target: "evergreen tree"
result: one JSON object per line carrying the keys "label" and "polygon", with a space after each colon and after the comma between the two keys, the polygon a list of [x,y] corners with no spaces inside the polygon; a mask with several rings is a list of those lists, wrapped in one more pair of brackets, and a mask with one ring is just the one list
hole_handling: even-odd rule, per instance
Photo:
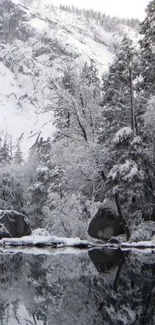
{"label": "evergreen tree", "polygon": [[3,143],[0,148],[0,162],[1,164],[6,163],[11,163],[11,158],[9,145],[8,140],[6,137]]}
{"label": "evergreen tree", "polygon": [[88,63],[85,63],[82,69],[80,76],[82,84],[85,85],[89,86],[93,85],[100,87],[100,81],[98,76],[98,72],[94,63],[92,59],[89,66]]}
{"label": "evergreen tree", "polygon": [[142,23],[141,24],[140,34],[144,35],[142,36],[144,37],[140,40],[141,58],[140,71],[142,79],[141,82],[141,87],[145,92],[145,97],[147,97],[151,94],[155,95],[155,0],[152,0],[148,5],[146,11],[146,17]]}
{"label": "evergreen tree", "polygon": [[24,179],[24,171],[23,166],[18,166],[13,164],[9,165],[3,164],[0,168],[0,204],[1,208],[6,209],[14,209],[18,211],[25,212],[24,209],[25,204],[26,206],[26,192],[25,183],[28,181]]}
{"label": "evergreen tree", "polygon": [[116,193],[119,193],[120,200],[124,210],[126,211],[128,218],[131,217],[131,212],[134,213],[138,210],[142,209],[145,204],[145,190],[146,192],[145,185],[147,177],[145,171],[145,152],[143,144],[141,138],[138,136],[134,136],[132,128],[126,127],[121,129],[117,132],[112,140],[109,145],[109,149],[111,153],[108,160],[106,162],[105,167],[107,176],[106,185],[106,195],[114,198]]}
{"label": "evergreen tree", "polygon": [[[51,139],[49,138],[45,141],[42,137],[37,140],[35,144],[31,150],[30,157],[30,161],[34,166],[34,172],[33,178],[29,187],[29,213],[32,217],[32,222],[35,227],[40,227],[44,225],[47,221],[47,215],[46,210],[54,209],[51,202],[50,204],[49,196],[51,192],[55,195],[55,192],[61,200],[63,196],[63,171],[61,167],[57,165],[55,161],[50,158],[52,157],[51,150]],[[46,205],[48,199],[48,205],[47,209],[45,209]]]}
{"label": "evergreen tree", "polygon": [[23,160],[22,151],[21,151],[19,143],[18,143],[16,147],[16,149],[14,157],[14,162],[17,164],[22,164],[23,162]]}
{"label": "evergreen tree", "polygon": [[116,48],[115,57],[113,63],[110,65],[108,74],[103,76],[103,100],[102,104],[103,110],[103,114],[105,121],[104,127],[107,133],[105,136],[110,137],[121,128],[127,126],[131,127],[135,132],[135,128],[133,94],[133,80],[136,76],[135,61],[135,51],[131,40],[125,35],[120,45]]}

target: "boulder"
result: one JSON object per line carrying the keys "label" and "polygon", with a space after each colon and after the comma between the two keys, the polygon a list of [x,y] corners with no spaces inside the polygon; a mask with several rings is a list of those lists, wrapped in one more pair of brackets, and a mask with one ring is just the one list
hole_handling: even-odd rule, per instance
{"label": "boulder", "polygon": [[0,239],[5,238],[10,238],[11,236],[11,235],[5,227],[4,225],[0,224]]}
{"label": "boulder", "polygon": [[124,228],[123,224],[121,220],[115,211],[110,208],[106,208],[101,206],[96,214],[92,220],[89,225],[88,232],[88,233],[91,237],[104,240],[108,240],[113,236],[117,236],[123,234],[124,234]]}
{"label": "boulder", "polygon": [[[31,227],[29,221],[26,217],[26,216],[16,211],[12,210],[0,210],[0,224],[3,225],[6,230],[10,235],[10,237],[18,237],[18,238],[32,234],[31,233]],[[6,236],[3,237],[3,231],[1,231],[1,238],[3,238]],[[5,230],[4,233],[5,235]]]}

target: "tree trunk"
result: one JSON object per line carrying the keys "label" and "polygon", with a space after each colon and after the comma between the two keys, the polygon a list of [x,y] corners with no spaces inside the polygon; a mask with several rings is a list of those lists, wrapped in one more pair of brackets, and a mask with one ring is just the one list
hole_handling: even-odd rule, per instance
{"label": "tree trunk", "polygon": [[129,240],[131,236],[129,228],[125,219],[123,215],[119,201],[119,195],[117,192],[115,195],[115,200],[117,207],[120,219],[122,220],[124,226],[124,230],[126,235],[127,241]]}
{"label": "tree trunk", "polygon": [[134,98],[133,93],[133,86],[132,75],[132,71],[131,67],[129,67],[129,71],[130,85],[130,92],[131,108],[131,130],[132,128],[134,135],[135,133],[135,122],[134,113],[134,109],[133,96]]}

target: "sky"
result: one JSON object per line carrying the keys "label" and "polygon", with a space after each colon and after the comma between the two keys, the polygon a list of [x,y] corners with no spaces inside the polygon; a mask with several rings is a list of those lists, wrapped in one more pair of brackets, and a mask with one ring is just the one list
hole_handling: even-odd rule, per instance
{"label": "sky", "polygon": [[54,4],[55,5],[63,4],[64,5],[73,5],[82,8],[91,8],[113,16],[121,17],[125,18],[127,17],[131,18],[131,17],[135,18],[139,18],[142,21],[145,16],[145,9],[150,0],[43,0],[46,2],[50,2]]}

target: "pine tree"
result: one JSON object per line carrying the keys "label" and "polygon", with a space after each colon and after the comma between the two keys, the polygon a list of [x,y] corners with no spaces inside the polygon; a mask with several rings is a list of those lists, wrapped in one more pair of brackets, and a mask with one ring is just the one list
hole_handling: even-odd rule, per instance
{"label": "pine tree", "polygon": [[[142,137],[146,147],[147,148],[148,158],[146,161],[146,172],[148,176],[148,186],[150,194],[154,204],[155,198],[154,194],[155,190],[154,186],[155,174],[155,147],[154,143],[155,137],[154,119],[155,87],[155,0],[151,0],[146,9],[146,16],[144,20],[141,24],[140,35],[141,33],[143,37],[139,40],[140,46],[140,62],[139,71],[140,79],[137,86],[139,94],[139,103],[140,108],[139,121]],[[148,201],[150,201],[150,197]]]}
{"label": "pine tree", "polygon": [[98,72],[93,60],[92,59],[89,66],[88,63],[85,63],[83,67],[80,75],[81,81],[83,85],[92,86],[90,85],[95,85],[99,87],[100,87],[100,81],[98,76]]}
{"label": "pine tree", "polygon": [[151,94],[155,95],[155,0],[152,0],[148,5],[146,11],[146,17],[142,23],[141,24],[140,34],[144,35],[143,36],[143,37],[140,41],[141,57],[141,61],[140,70],[142,79],[141,84],[142,89],[145,91],[145,97],[147,97]]}
{"label": "pine tree", "polygon": [[23,160],[22,151],[21,151],[19,143],[18,143],[16,147],[16,149],[14,157],[14,162],[17,164],[22,164],[23,162]]}
{"label": "pine tree", "polygon": [[133,80],[135,77],[136,72],[135,65],[135,51],[131,40],[125,35],[120,45],[116,48],[115,57],[113,62],[110,66],[108,74],[103,76],[103,100],[102,104],[103,110],[103,115],[105,119],[105,123],[104,127],[107,132],[107,137],[111,136],[121,128],[128,126],[132,128],[135,132],[134,108],[133,95]]}
{"label": "pine tree", "polygon": [[154,186],[152,180],[151,165],[148,152],[142,140],[139,136],[135,136],[132,129],[127,127],[121,129],[117,132],[112,140],[109,144],[110,155],[105,163],[104,168],[106,172],[106,186],[105,191],[107,198],[111,197],[115,201],[115,195],[118,194],[121,205],[127,220],[132,220],[138,218],[138,215],[143,216],[144,207],[147,205],[152,204],[153,200],[152,194],[154,191]]}
{"label": "pine tree", "polygon": [[35,145],[31,149],[30,158],[30,162],[35,165],[34,172],[34,178],[31,183],[29,189],[29,212],[33,217],[33,222],[32,220],[34,226],[43,226],[43,223],[45,223],[46,215],[44,212],[44,208],[46,205],[48,198],[48,210],[52,209],[52,204],[50,204],[49,196],[51,192],[58,195],[60,199],[63,197],[63,185],[62,187],[63,179],[63,172],[61,167],[57,166],[55,162],[52,161],[51,156],[51,139],[48,137],[46,141],[42,137],[36,141]]}
{"label": "pine tree", "polygon": [[0,162],[1,164],[6,163],[11,163],[11,159],[10,150],[7,138],[5,138],[5,139],[2,145],[1,144],[0,153]]}

